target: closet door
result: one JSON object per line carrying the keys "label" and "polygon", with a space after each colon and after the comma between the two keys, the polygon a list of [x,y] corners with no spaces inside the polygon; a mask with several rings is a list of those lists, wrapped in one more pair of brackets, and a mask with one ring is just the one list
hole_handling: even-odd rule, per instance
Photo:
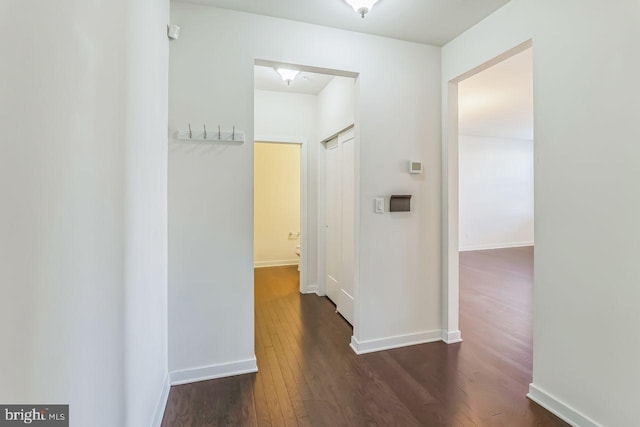
{"label": "closet door", "polygon": [[355,131],[352,129],[339,135],[339,144],[341,148],[341,211],[342,234],[341,238],[342,250],[340,281],[340,292],[338,296],[337,309],[346,320],[353,325],[354,310],[355,254],[355,138]]}
{"label": "closet door", "polygon": [[338,138],[336,138],[326,143],[326,217],[327,221],[326,228],[326,294],[337,306],[340,290],[340,275],[342,266],[342,153]]}

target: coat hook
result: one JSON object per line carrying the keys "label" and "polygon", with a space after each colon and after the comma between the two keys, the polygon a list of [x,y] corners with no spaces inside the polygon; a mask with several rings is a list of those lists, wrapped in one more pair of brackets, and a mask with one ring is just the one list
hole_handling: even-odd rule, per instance
{"label": "coat hook", "polygon": [[221,138],[221,129],[219,124],[218,126],[218,140],[222,139]]}
{"label": "coat hook", "polygon": [[235,126],[233,126],[232,139],[233,140],[235,140]]}
{"label": "coat hook", "polygon": [[189,137],[191,140],[192,136],[192,131],[190,123],[188,124],[189,132]]}
{"label": "coat hook", "polygon": [[204,132],[204,139],[207,139],[207,135],[206,124],[203,124]]}

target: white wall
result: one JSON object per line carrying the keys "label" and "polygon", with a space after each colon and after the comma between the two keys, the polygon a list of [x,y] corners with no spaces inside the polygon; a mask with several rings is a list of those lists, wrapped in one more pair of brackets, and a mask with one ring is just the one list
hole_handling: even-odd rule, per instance
{"label": "white wall", "polygon": [[[640,417],[637,386],[640,380],[640,335],[635,333],[640,327],[637,303],[640,299],[640,271],[637,267],[640,203],[635,183],[640,181],[637,160],[640,156],[640,129],[637,125],[637,96],[640,92],[640,80],[627,78],[640,74],[640,58],[637,54],[637,42],[640,38],[640,2],[629,0],[615,2],[587,1],[513,0],[504,7],[443,48],[443,84],[528,39],[533,39],[536,155],[535,160],[535,183],[536,253],[534,299],[534,365],[532,394],[581,425],[593,425],[586,418],[607,426],[635,425]],[[446,112],[448,95],[443,98]]]}
{"label": "white wall", "polygon": [[[359,241],[360,269],[359,311],[360,325],[353,334],[362,342],[440,329],[440,161],[440,48],[427,46],[278,19],[184,3],[172,3],[172,20],[182,28],[181,39],[171,47],[170,84],[170,131],[185,128],[187,123],[216,122],[228,129],[234,124],[248,134],[248,144],[229,146],[187,146],[171,143],[169,161],[170,368],[180,370],[253,358],[253,214],[252,210],[253,154],[253,67],[255,58],[358,72],[356,111],[360,146],[357,152],[360,184]],[[405,215],[374,215],[372,198],[399,192],[413,194],[413,212]],[[426,173],[416,178],[406,173],[406,162],[413,157],[424,160]],[[232,320],[234,328],[221,328]],[[223,64],[212,58],[224,58]]]}
{"label": "white wall", "polygon": [[298,237],[293,237],[289,233],[299,233],[301,229],[301,146],[297,144],[257,143],[254,148],[254,263],[256,267],[264,267],[290,265],[297,265],[299,260],[296,254],[296,246],[300,244]]}
{"label": "white wall", "polygon": [[168,79],[169,43],[166,34],[166,26],[169,21],[169,2],[165,0],[138,0],[128,3],[128,36],[126,42],[128,53],[127,93],[125,161],[125,255],[124,259],[125,339],[125,378],[126,426],[159,425],[168,391],[168,315],[167,292],[167,199],[168,165],[167,131],[168,123]]}
{"label": "white wall", "polygon": [[330,137],[343,130],[354,123],[355,119],[355,80],[351,78],[335,76],[317,96],[317,108],[318,114],[317,118],[318,140],[322,141]]}
{"label": "white wall", "polygon": [[87,2],[66,0],[56,2],[8,0],[0,4],[0,24],[8,36],[0,41],[3,65],[0,69],[0,127],[5,131],[0,146],[0,192],[3,196],[0,218],[0,280],[4,303],[0,315],[0,333],[4,342],[0,354],[0,400],[4,403],[70,403],[72,426],[131,426],[150,425],[159,400],[166,372],[166,246],[165,183],[166,178],[167,40],[168,2],[134,1]]}
{"label": "white wall", "polygon": [[477,250],[532,245],[534,240],[534,188],[533,159],[534,151],[533,140],[524,140],[459,135],[459,166],[460,240],[459,244],[460,250]]}
{"label": "white wall", "polygon": [[317,96],[313,95],[280,92],[261,90],[255,90],[254,100],[255,136],[258,138],[262,136],[305,137],[311,141],[315,136],[316,128],[316,110]]}

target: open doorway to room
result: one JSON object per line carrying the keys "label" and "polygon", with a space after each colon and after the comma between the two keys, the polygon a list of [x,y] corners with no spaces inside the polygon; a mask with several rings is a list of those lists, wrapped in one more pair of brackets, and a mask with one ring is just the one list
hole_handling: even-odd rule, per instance
{"label": "open doorway to room", "polygon": [[301,216],[301,168],[301,143],[271,142],[256,141],[254,148],[254,264],[256,268],[281,267],[296,266],[299,272]]}
{"label": "open doorway to room", "polygon": [[[298,334],[323,329],[346,336],[341,341],[348,345],[356,324],[354,317],[357,300],[356,277],[356,166],[356,137],[354,118],[355,74],[263,61],[256,61],[254,72],[255,83],[254,104],[254,243],[256,338],[256,357],[263,360],[273,344],[271,337],[276,336],[294,346],[300,343]],[[295,351],[303,357],[305,348]]]}
{"label": "open doorway to room", "polygon": [[458,208],[457,241],[453,242],[459,251],[459,322],[465,341],[501,354],[494,364],[497,370],[506,360],[524,380],[519,385],[525,393],[532,374],[533,336],[534,178],[533,79],[533,65],[532,48],[525,45],[494,63],[457,82],[458,111],[457,148]]}

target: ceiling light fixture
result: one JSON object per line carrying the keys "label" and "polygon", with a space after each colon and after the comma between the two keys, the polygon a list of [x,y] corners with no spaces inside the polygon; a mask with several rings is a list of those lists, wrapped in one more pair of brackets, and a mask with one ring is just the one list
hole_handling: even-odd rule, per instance
{"label": "ceiling light fixture", "polygon": [[345,0],[357,13],[361,15],[362,18],[365,18],[365,16],[373,7],[379,0]]}
{"label": "ceiling light fixture", "polygon": [[298,70],[294,70],[282,68],[277,68],[276,70],[280,75],[285,82],[287,82],[287,85],[290,85],[291,83],[296,77],[299,73],[299,71]]}

